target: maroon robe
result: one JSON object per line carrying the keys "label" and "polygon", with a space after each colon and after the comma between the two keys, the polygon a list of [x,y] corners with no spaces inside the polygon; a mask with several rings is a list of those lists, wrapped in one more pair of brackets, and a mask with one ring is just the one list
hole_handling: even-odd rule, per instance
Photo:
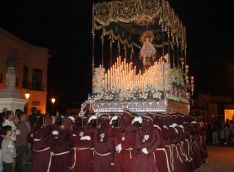
{"label": "maroon robe", "polygon": [[169,130],[163,126],[162,122],[160,120],[155,124],[157,125],[161,128],[157,128],[157,127],[154,129],[158,130],[159,135],[160,139],[160,144],[158,148],[156,148],[155,157],[156,155],[156,164],[158,171],[159,172],[170,172],[171,167],[170,156],[170,152],[169,147],[165,147],[165,145],[168,145],[169,141]]}
{"label": "maroon robe", "polygon": [[35,172],[40,172],[44,171],[45,172],[47,171],[50,157],[50,149],[49,138],[51,131],[51,127],[49,126],[45,126],[47,127],[42,127],[37,129],[34,133],[31,133],[31,142],[33,151],[32,158],[32,171]]}
{"label": "maroon robe", "polygon": [[58,129],[57,131],[59,132],[58,139],[53,139],[51,143],[51,150],[52,154],[54,154],[51,158],[50,172],[65,172],[69,171],[69,167],[71,166],[71,142],[69,132],[70,131],[66,130]]}
{"label": "maroon robe", "polygon": [[[99,129],[95,132],[94,141],[94,172],[110,172],[114,171],[113,163],[114,161],[114,151],[115,153],[114,141],[113,137],[108,136],[107,132],[105,130]],[[102,141],[101,138],[101,133],[104,133],[105,135]]]}
{"label": "maroon robe", "polygon": [[120,128],[115,128],[114,130],[115,144],[115,148],[117,145],[121,145],[122,149],[120,152],[118,152],[116,151],[114,160],[115,166],[115,172],[132,172],[133,160],[135,156],[135,151],[134,151],[136,139],[136,128],[130,125],[133,119],[133,115],[128,111],[124,111],[120,119]]}
{"label": "maroon robe", "polygon": [[115,146],[116,146],[121,143],[122,149],[120,153],[116,152],[115,155],[115,172],[132,172],[133,160],[135,158],[135,154],[134,150],[136,141],[136,131],[134,127],[132,126],[127,126],[129,127],[121,128],[116,128],[115,133]]}
{"label": "maroon robe", "polygon": [[160,126],[161,126],[161,130],[160,134],[161,140],[161,147],[156,149],[156,161],[157,167],[159,172],[170,172],[174,168],[173,165],[171,157],[172,157],[172,151],[171,140],[170,136],[169,127],[168,127],[170,123],[169,122],[168,118],[165,117],[161,117],[157,122],[156,124]]}
{"label": "maroon robe", "polygon": [[[152,127],[154,126],[148,126],[144,127],[144,125],[142,129],[138,129],[136,137],[136,147],[137,153],[135,159],[134,158],[133,172],[153,172],[157,171],[156,160],[156,158],[155,153],[156,149],[160,144],[159,134],[157,130]],[[148,154],[146,154],[141,151],[144,148],[146,148],[148,152]],[[144,140],[144,136],[146,135],[150,137],[146,140]]]}
{"label": "maroon robe", "polygon": [[90,136],[91,138],[91,140],[80,140],[79,132],[83,130],[81,130],[74,133],[72,135],[73,144],[72,157],[72,163],[71,168],[72,172],[91,172],[92,170],[92,163],[91,163],[93,159],[93,149],[92,151],[93,145],[93,137],[86,129],[86,133],[84,130],[84,136]]}

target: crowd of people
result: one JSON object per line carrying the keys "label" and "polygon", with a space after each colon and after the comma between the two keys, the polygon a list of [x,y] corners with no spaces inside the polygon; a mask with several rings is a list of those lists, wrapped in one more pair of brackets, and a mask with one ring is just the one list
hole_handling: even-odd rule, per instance
{"label": "crowd of people", "polygon": [[4,111],[2,115],[1,136],[2,136],[1,159],[3,172],[22,171],[22,165],[26,162],[24,153],[31,152],[33,172],[65,172],[69,171],[74,172],[146,172],[189,172],[196,171],[202,163],[206,162],[207,154],[205,139],[205,127],[203,122],[198,122],[188,115],[174,114],[167,115],[165,114],[146,114],[142,116],[126,111],[119,115],[108,115],[104,114],[100,115],[89,113],[85,117],[75,116],[69,116],[58,114],[55,116],[44,116],[35,112],[27,118],[27,116],[24,112],[19,110],[14,113],[11,111]]}
{"label": "crowd of people", "polygon": [[210,123],[207,124],[207,144],[217,145],[226,146],[234,146],[234,124],[233,120],[231,120],[227,119],[221,126]]}

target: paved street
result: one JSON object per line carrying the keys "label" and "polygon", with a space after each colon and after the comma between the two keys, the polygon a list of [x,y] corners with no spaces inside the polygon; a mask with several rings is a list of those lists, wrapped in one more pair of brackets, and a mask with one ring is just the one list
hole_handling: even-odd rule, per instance
{"label": "paved street", "polygon": [[208,163],[202,165],[198,172],[234,172],[234,147],[224,147],[208,146]]}

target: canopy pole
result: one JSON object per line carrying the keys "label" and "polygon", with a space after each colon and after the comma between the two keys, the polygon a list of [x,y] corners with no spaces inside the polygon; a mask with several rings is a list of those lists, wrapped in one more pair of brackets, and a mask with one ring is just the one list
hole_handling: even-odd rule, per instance
{"label": "canopy pole", "polygon": [[93,93],[94,89],[93,91],[94,83],[94,75],[95,61],[95,38],[94,23],[94,5],[93,3],[92,14],[92,61],[91,68],[92,72],[91,70],[92,74],[92,95]]}
{"label": "canopy pole", "polygon": [[102,61],[102,65],[104,68],[104,37],[103,33],[101,37],[102,49],[101,56],[102,60],[100,61]]}
{"label": "canopy pole", "polygon": [[112,43],[113,39],[112,41],[112,35],[110,35],[110,68],[112,65]]}

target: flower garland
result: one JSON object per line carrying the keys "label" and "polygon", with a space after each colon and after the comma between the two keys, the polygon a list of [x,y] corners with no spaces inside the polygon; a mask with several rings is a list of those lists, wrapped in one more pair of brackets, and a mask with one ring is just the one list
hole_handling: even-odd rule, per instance
{"label": "flower garland", "polygon": [[184,72],[181,70],[176,68],[172,68],[171,70],[170,68],[171,83],[176,86],[180,87],[184,87],[185,86],[184,79]]}

